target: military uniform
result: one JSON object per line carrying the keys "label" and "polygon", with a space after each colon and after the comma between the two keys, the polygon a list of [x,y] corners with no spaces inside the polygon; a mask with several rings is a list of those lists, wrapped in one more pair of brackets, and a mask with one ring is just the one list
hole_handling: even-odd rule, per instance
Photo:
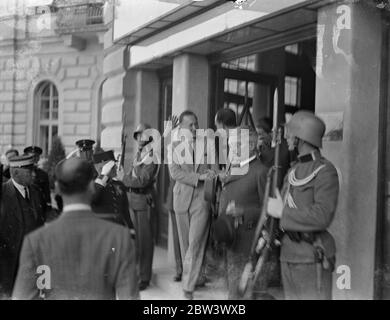
{"label": "military uniform", "polygon": [[[92,211],[102,218],[127,227],[130,229],[134,237],[135,233],[133,225],[130,216],[126,187],[122,182],[100,175],[95,181],[95,187],[96,191],[92,203]],[[103,164],[111,161],[115,161],[113,150],[105,152],[101,152],[93,156],[93,160],[95,164]]]}
{"label": "military uniform", "polygon": [[313,114],[306,111],[296,112],[286,126],[286,135],[290,148],[297,147],[299,155],[298,160],[291,168],[287,174],[282,192],[282,198],[269,200],[268,213],[274,216],[280,216],[280,227],[283,232],[280,261],[281,259],[282,279],[286,299],[331,299],[332,283],[332,273],[334,268],[336,248],[334,239],[326,229],[330,226],[336,210],[339,190],[339,184],[337,171],[331,162],[323,158],[319,150],[322,146],[322,140],[325,130],[325,123]]}
{"label": "military uniform", "polygon": [[[140,150],[138,150],[132,166],[131,172],[124,177],[123,181],[126,187],[130,188],[130,206],[132,213],[133,222],[135,227],[138,252],[140,267],[140,274],[141,286],[147,287],[151,279],[154,248],[154,243],[153,220],[156,194],[155,193],[155,184],[158,171],[158,166],[153,161],[153,154],[147,145]],[[137,129],[134,134],[134,139],[138,133],[143,132]]]}
{"label": "military uniform", "polygon": [[[286,177],[284,192],[285,205],[283,211],[280,226],[284,233],[281,250],[282,275],[286,299],[331,299],[331,284],[336,248],[333,238],[327,230],[333,219],[337,204],[339,185],[337,171],[331,163],[321,156],[321,152],[317,151],[309,155],[298,157],[298,161],[291,169]],[[325,255],[323,261],[318,260],[321,254]]]}
{"label": "military uniform", "polygon": [[[219,214],[217,225],[213,229],[214,232],[221,233],[220,226],[221,219],[225,219],[231,234],[229,239],[221,239],[219,235],[214,235],[217,241],[227,241],[226,258],[227,277],[228,287],[228,299],[240,299],[238,292],[238,284],[245,265],[248,260],[250,250],[258,220],[260,218],[262,202],[264,195],[268,168],[258,159],[252,156],[248,172],[244,175],[230,175],[228,170],[228,175],[222,182],[222,190],[220,195]],[[226,210],[228,205],[231,201],[235,201],[236,206],[243,208],[244,211],[242,219],[238,225],[234,226],[234,219],[230,216],[226,216]]]}
{"label": "military uniform", "polygon": [[96,192],[92,204],[92,211],[102,218],[119,224],[128,227],[134,234],[134,229],[133,224],[130,217],[128,200],[126,192],[126,188],[122,182],[111,179],[109,179],[107,183],[103,184],[98,182],[95,183]]}
{"label": "military uniform", "polygon": [[[51,196],[49,178],[48,174],[37,166],[36,162],[33,171],[33,184],[39,189],[43,196],[44,200],[48,207],[51,207]],[[35,157],[39,157],[36,161],[37,163],[42,152],[42,148],[35,146],[29,146],[24,149],[24,153],[27,154],[33,154]]]}

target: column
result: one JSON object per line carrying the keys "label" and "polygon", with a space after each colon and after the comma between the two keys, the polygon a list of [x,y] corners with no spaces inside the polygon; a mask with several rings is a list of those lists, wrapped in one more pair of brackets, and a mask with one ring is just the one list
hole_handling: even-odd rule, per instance
{"label": "column", "polygon": [[[382,24],[379,10],[367,7],[360,2],[347,5],[335,4],[321,8],[318,13],[317,63],[316,96],[316,113],[325,120],[328,130],[333,130],[333,137],[324,142],[323,154],[336,165],[339,172],[340,190],[338,210],[330,231],[336,238],[337,251],[336,268],[344,265],[351,269],[351,289],[337,287],[340,274],[335,273],[333,295],[334,299],[372,299],[374,287],[375,241],[377,212],[378,176],[378,144],[379,134],[378,130],[380,105],[379,99],[382,40]],[[340,122],[342,126],[341,131],[339,126]]]}
{"label": "column", "polygon": [[185,110],[191,110],[197,114],[200,128],[206,128],[209,120],[208,118],[209,102],[209,84],[210,70],[207,58],[203,56],[190,54],[183,54],[174,58],[173,69],[173,90],[172,113],[178,115]]}

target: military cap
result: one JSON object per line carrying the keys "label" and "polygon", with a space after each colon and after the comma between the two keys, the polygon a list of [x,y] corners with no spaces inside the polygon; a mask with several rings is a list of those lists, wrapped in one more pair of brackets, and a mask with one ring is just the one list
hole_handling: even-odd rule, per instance
{"label": "military cap", "polygon": [[40,147],[36,146],[29,146],[24,149],[24,152],[25,154],[29,154],[33,153],[31,154],[41,155],[43,151]]}
{"label": "military cap", "polygon": [[233,219],[225,214],[221,214],[216,220],[213,224],[212,227],[212,233],[214,240],[215,240],[220,243],[225,243],[226,245],[230,245],[233,243],[235,234],[234,232]]}
{"label": "military cap", "polygon": [[34,164],[34,156],[33,154],[29,154],[27,155],[23,155],[11,157],[9,160],[9,166],[12,168],[25,168],[32,167]]}
{"label": "military cap", "polygon": [[8,154],[13,153],[17,154],[15,155],[19,155],[19,154],[18,150],[14,149],[10,149],[5,152],[5,156],[8,156]]}
{"label": "military cap", "polygon": [[86,151],[88,150],[92,150],[92,147],[95,142],[94,140],[87,139],[84,139],[76,141],[76,144],[80,150]]}
{"label": "military cap", "polygon": [[133,138],[136,139],[137,139],[137,135],[148,129],[151,129],[151,126],[147,124],[139,124],[136,128],[136,129],[133,134]]}
{"label": "military cap", "polygon": [[110,151],[102,152],[98,153],[93,155],[93,162],[96,164],[108,161],[116,161],[113,150],[108,150]]}

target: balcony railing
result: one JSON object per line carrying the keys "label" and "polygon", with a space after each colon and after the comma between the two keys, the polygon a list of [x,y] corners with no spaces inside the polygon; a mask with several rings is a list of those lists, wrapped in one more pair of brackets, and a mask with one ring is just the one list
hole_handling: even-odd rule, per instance
{"label": "balcony railing", "polygon": [[62,30],[71,30],[88,29],[104,25],[103,10],[103,4],[85,4],[83,5],[77,5],[62,7],[58,8],[57,15],[57,29]]}

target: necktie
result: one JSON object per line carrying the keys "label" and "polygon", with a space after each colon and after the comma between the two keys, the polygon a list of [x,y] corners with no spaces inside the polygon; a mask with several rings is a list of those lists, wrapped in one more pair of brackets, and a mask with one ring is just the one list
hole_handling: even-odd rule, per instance
{"label": "necktie", "polygon": [[30,201],[28,189],[27,187],[24,188],[25,194],[25,200],[29,202]]}

